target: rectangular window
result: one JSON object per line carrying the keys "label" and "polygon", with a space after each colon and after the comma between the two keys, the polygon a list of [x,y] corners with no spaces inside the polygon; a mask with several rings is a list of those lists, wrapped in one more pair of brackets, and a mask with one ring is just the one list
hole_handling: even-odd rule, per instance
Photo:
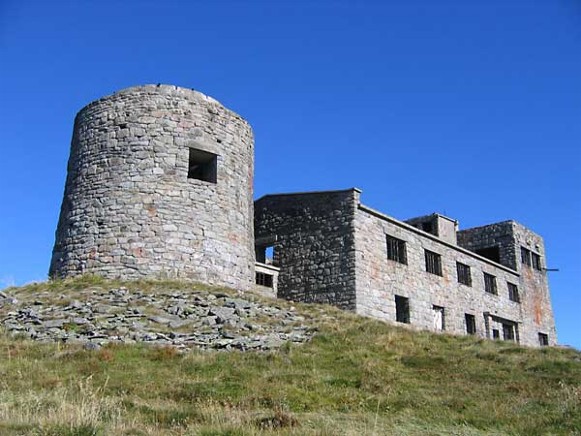
{"label": "rectangular window", "polygon": [[468,286],[472,286],[470,266],[457,262],[457,272],[458,282]]}
{"label": "rectangular window", "polygon": [[471,314],[465,314],[466,330],[467,334],[471,335],[475,335],[476,333],[476,325],[475,316]]}
{"label": "rectangular window", "polygon": [[445,311],[444,307],[433,305],[433,326],[435,331],[441,331],[445,330]]}
{"label": "rectangular window", "polygon": [[196,179],[212,183],[217,183],[217,155],[205,151],[192,148],[189,148],[188,177],[190,179]]}
{"label": "rectangular window", "polygon": [[272,275],[261,272],[256,272],[256,284],[262,286],[273,288],[273,277]]}
{"label": "rectangular window", "polygon": [[533,252],[531,252],[532,267],[537,270],[542,270],[541,263],[541,256]]}
{"label": "rectangular window", "polygon": [[538,333],[539,342],[540,346],[548,346],[549,344],[549,339],[547,334],[542,333]]}
{"label": "rectangular window", "polygon": [[396,311],[396,321],[403,323],[410,323],[410,315],[409,300],[408,298],[396,295],[395,297]]}
{"label": "rectangular window", "polygon": [[515,302],[520,303],[520,298],[518,288],[515,284],[508,282],[507,284],[508,288],[508,292],[509,298],[510,300]]}
{"label": "rectangular window", "polygon": [[386,234],[387,248],[387,258],[389,259],[403,264],[407,264],[406,244],[405,241],[399,239]]}
{"label": "rectangular window", "polygon": [[506,341],[515,341],[516,338],[515,333],[515,325],[511,324],[504,323],[502,324],[503,332],[503,339]]}
{"label": "rectangular window", "polygon": [[441,255],[430,251],[425,249],[425,257],[426,271],[433,274],[437,275],[442,276],[442,272]]}
{"label": "rectangular window", "polygon": [[497,295],[497,290],[496,277],[487,273],[484,273],[484,279],[485,291],[488,293],[492,294]]}
{"label": "rectangular window", "polygon": [[500,338],[499,331],[498,329],[493,329],[492,331],[493,335],[493,339],[495,339],[495,340]]}
{"label": "rectangular window", "polygon": [[531,251],[526,248],[521,246],[521,258],[522,264],[526,265],[530,267],[531,265]]}

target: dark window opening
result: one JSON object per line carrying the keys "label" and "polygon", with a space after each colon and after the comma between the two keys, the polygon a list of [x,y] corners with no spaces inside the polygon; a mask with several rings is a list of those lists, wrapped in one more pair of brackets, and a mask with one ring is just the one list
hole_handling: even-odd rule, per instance
{"label": "dark window opening", "polygon": [[474,315],[470,314],[465,314],[466,328],[466,330],[467,334],[471,335],[475,335],[476,333],[476,320]]}
{"label": "dark window opening", "polygon": [[445,330],[445,311],[444,307],[433,305],[432,309],[433,311],[433,322],[434,330],[437,331],[441,331]]}
{"label": "dark window opening", "polygon": [[457,272],[458,282],[468,286],[472,286],[470,266],[457,262]]}
{"label": "dark window opening", "polygon": [[273,288],[273,275],[268,274],[261,272],[256,272],[256,284],[259,285],[271,288]]}
{"label": "dark window opening", "polygon": [[540,346],[547,346],[549,345],[549,341],[548,334],[540,333],[538,333],[539,342]]}
{"label": "dark window opening", "polygon": [[498,246],[492,246],[494,247],[489,247],[478,249],[474,251],[481,256],[491,260],[495,262],[500,263],[500,251]]}
{"label": "dark window opening", "polygon": [[530,267],[532,265],[531,260],[531,251],[526,248],[521,246],[521,258],[522,264],[526,265]]}
{"label": "dark window opening", "polygon": [[255,246],[256,261],[260,263],[272,265],[277,266],[275,260],[275,249],[273,245],[269,245],[267,246]]}
{"label": "dark window opening", "polygon": [[497,295],[497,290],[496,277],[487,273],[484,273],[484,279],[485,291],[488,293],[492,294]]}
{"label": "dark window opening", "polygon": [[538,254],[531,252],[532,267],[537,270],[542,270],[541,263],[541,258]]}
{"label": "dark window opening", "polygon": [[442,276],[442,272],[441,255],[435,253],[425,249],[425,257],[426,271],[433,274],[437,275]]}
{"label": "dark window opening", "polygon": [[506,341],[515,341],[516,338],[515,333],[515,326],[516,325],[512,324],[503,323],[502,325],[503,333],[503,339]]}
{"label": "dark window opening", "polygon": [[189,148],[188,178],[192,179],[196,179],[212,183],[217,183],[217,155],[204,151],[192,148]]}
{"label": "dark window opening", "polygon": [[405,241],[396,238],[386,234],[387,248],[387,258],[389,259],[403,264],[407,264],[407,260],[406,245]]}
{"label": "dark window opening", "polygon": [[409,300],[408,298],[396,295],[395,297],[396,311],[396,321],[403,323],[410,323],[410,315]]}
{"label": "dark window opening", "polygon": [[500,339],[500,337],[499,330],[497,329],[493,329],[492,331],[493,335],[493,339]]}
{"label": "dark window opening", "polygon": [[435,234],[434,230],[434,226],[432,221],[421,222],[421,230],[433,234]]}
{"label": "dark window opening", "polygon": [[508,287],[508,292],[509,298],[510,300],[515,302],[520,303],[520,298],[518,288],[515,284],[509,282],[507,283]]}

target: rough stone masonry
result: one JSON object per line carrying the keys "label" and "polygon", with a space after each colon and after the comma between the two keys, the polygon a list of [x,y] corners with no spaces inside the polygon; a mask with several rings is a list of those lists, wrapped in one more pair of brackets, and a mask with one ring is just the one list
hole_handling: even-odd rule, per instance
{"label": "rough stone masonry", "polygon": [[254,283],[253,189],[254,142],[251,128],[245,120],[213,99],[193,90],[166,85],[149,85],[130,88],[93,102],[81,110],[76,117],[68,166],[68,173],[49,274],[53,278],[91,273],[110,278],[137,278],[148,277],[189,279],[248,290]]}
{"label": "rough stone masonry", "polygon": [[[418,328],[513,341],[530,346],[556,344],[556,333],[548,286],[543,238],[513,220],[460,231],[456,220],[436,214],[400,221],[361,204],[359,189],[335,191],[267,195],[253,203],[254,138],[247,122],[209,97],[192,90],[165,85],[149,85],[129,88],[89,104],[76,116],[66,184],[49,276],[64,277],[90,273],[110,278],[179,278],[247,290],[254,286],[254,280],[277,296],[296,301],[327,303],[368,316]],[[273,259],[267,261],[265,253],[273,247]]]}

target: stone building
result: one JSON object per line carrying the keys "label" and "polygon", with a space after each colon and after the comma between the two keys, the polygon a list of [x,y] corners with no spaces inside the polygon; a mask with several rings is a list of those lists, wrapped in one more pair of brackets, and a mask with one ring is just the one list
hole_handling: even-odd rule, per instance
{"label": "stone building", "polygon": [[247,289],[254,285],[253,191],[254,142],[251,128],[246,121],[211,98],[193,90],[165,85],[149,85],[129,88],[91,103],[80,111],[75,120],[66,184],[49,274],[52,278],[90,273],[112,278],[168,277],[189,279]]}
{"label": "stone building", "polygon": [[258,246],[257,253],[265,250],[270,240],[273,247],[273,265],[279,268],[277,296],[296,301],[327,303],[367,316],[432,330],[508,340],[531,346],[556,344],[556,335],[546,275],[543,239],[513,220],[460,231],[456,220],[437,214],[400,221],[361,204],[359,189],[336,191],[267,195],[255,201],[255,232],[257,241],[268,241]]}
{"label": "stone building", "polygon": [[525,345],[556,344],[556,336],[545,270],[543,239],[513,220],[458,232],[458,222],[437,213],[403,222],[362,205],[358,189],[337,191],[268,195],[253,203],[254,142],[250,125],[236,114],[198,91],[166,85],[146,85],[126,89],[89,104],[79,112],[75,120],[66,184],[49,273],[50,277],[65,277],[88,273],[111,278],[137,279],[146,277],[188,279],[245,290],[254,287],[265,293],[296,301],[327,303],[368,316],[422,328],[517,341]]}

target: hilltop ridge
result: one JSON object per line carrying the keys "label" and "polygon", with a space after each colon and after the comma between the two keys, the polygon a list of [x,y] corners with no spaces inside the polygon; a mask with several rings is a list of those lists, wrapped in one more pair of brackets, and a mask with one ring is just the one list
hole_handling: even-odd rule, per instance
{"label": "hilltop ridge", "polygon": [[[6,289],[0,299],[0,426],[1,434],[91,435],[95,434],[228,435],[367,435],[396,434],[400,435],[581,434],[581,352],[555,347],[532,349],[505,342],[412,331],[322,305],[309,305],[264,299],[257,295],[181,282],[117,282],[85,277]],[[108,331],[100,321],[104,318],[116,335],[89,340],[87,323],[69,322],[83,316],[97,333]],[[216,342],[186,344],[183,338],[199,337],[204,329]],[[262,346],[240,346],[253,343],[255,335],[271,335]],[[131,339],[131,321],[144,323]],[[29,323],[36,332],[36,337],[25,328]],[[104,314],[95,308],[105,305]],[[10,329],[19,323],[24,329]],[[58,337],[67,334],[65,343]]]}

